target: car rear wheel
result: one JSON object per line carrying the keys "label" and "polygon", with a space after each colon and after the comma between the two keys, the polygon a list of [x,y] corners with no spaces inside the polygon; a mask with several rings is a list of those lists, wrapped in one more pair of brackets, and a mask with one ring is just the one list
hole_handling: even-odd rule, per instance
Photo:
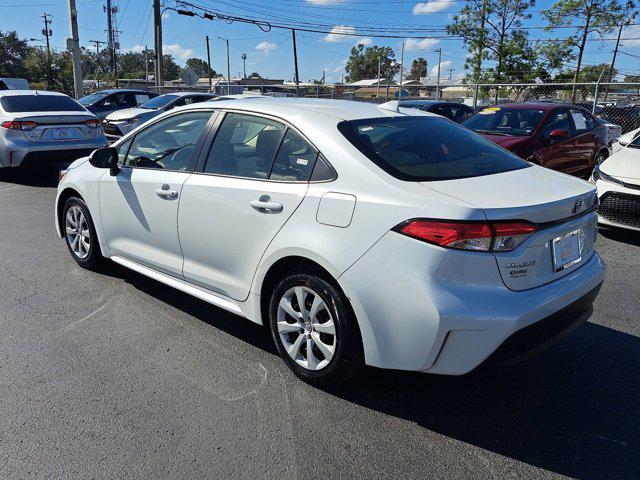
{"label": "car rear wheel", "polygon": [[66,202],[63,211],[63,232],[66,244],[73,258],[77,264],[84,268],[91,269],[96,269],[101,266],[104,259],[101,254],[93,222],[87,206],[83,200],[77,197],[71,197]]}
{"label": "car rear wheel", "polygon": [[345,381],[359,370],[363,365],[363,359],[360,335],[353,313],[343,293],[330,282],[314,273],[291,273],[279,282],[271,297],[269,325],[272,335],[279,353],[287,365],[298,377],[311,384],[319,386],[331,386]]}

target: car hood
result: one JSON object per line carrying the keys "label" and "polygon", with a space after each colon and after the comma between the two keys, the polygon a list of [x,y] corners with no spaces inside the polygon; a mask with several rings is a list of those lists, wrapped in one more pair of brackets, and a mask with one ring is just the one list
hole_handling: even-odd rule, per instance
{"label": "car hood", "polygon": [[594,206],[597,199],[594,186],[583,180],[545,168],[533,165],[522,169],[497,174],[452,180],[423,182],[424,186],[460,200],[465,201],[483,209],[489,220],[522,219],[537,223],[549,222],[567,218],[576,213],[573,211],[577,201],[581,201],[579,211],[583,211]]}
{"label": "car hood", "polygon": [[631,147],[619,151],[604,161],[599,167],[602,172],[613,177],[619,178],[636,179],[640,179],[640,149]]}
{"label": "car hood", "polygon": [[495,135],[480,133],[483,137],[504,148],[508,150],[526,141],[530,137],[524,136],[515,136]]}
{"label": "car hood", "polygon": [[622,135],[618,138],[618,142],[623,145],[627,145],[629,143],[640,134],[640,128],[633,130]]}
{"label": "car hood", "polygon": [[118,121],[130,119],[130,118],[143,116],[149,113],[156,112],[156,110],[146,109],[137,107],[135,108],[131,108],[119,110],[112,113],[107,116],[105,120],[112,121]]}

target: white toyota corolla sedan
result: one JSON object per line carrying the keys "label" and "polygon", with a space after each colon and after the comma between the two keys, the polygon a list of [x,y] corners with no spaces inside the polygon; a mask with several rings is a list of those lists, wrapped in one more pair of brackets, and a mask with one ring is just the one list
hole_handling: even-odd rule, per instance
{"label": "white toyota corolla sedan", "polygon": [[267,327],[285,363],[301,378],[316,385],[343,381],[365,364],[385,368],[456,375],[467,373],[485,361],[513,362],[524,359],[571,332],[589,317],[606,268],[593,248],[597,233],[596,190],[590,183],[528,163],[447,119],[417,110],[398,108],[395,101],[381,106],[345,101],[261,98],[254,100],[208,102],[173,110],[138,128],[114,144],[72,164],[62,175],[55,204],[56,226],[77,264],[95,270],[107,259]]}

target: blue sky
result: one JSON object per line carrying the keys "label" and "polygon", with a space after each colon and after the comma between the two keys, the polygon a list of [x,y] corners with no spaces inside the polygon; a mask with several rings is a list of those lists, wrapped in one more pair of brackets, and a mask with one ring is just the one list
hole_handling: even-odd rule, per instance
{"label": "blue sky", "polygon": [[[401,44],[405,40],[405,66],[418,56],[426,57],[431,71],[437,64],[436,48],[442,48],[442,77],[449,77],[448,69],[453,68],[453,78],[464,74],[463,66],[467,51],[459,40],[443,38],[415,39],[408,34],[398,39],[375,38],[362,28],[367,27],[378,32],[391,28],[401,30],[403,34],[410,28],[432,28],[434,32],[421,35],[444,36],[442,30],[465,2],[452,0],[433,0],[426,2],[398,0],[193,0],[194,3],[228,14],[253,17],[286,24],[322,24],[321,30],[337,27],[339,32],[354,31],[358,36],[304,32],[297,33],[300,75],[302,81],[321,77],[324,68],[328,81],[339,81],[351,47],[357,42],[393,47],[399,60]],[[292,45],[290,31],[275,29],[265,33],[254,25],[207,20],[182,16],[170,10],[163,15],[165,53],[171,53],[181,65],[190,57],[206,58],[205,35],[210,35],[212,50],[212,65],[215,70],[226,72],[226,46],[217,36],[230,38],[232,75],[238,75],[242,70],[241,53],[247,53],[247,74],[256,71],[269,78],[293,79]],[[66,0],[5,0],[0,6],[0,31],[15,30],[23,37],[42,38],[42,12],[53,14],[53,32],[52,45],[59,50],[64,48],[65,38],[69,36],[68,5]],[[113,0],[120,10],[118,16],[121,50],[140,49],[145,45],[153,47],[152,0]],[[77,0],[81,44],[89,46],[89,40],[106,40],[106,17],[102,9],[105,0]],[[534,27],[545,25],[539,12],[552,4],[552,0],[540,0],[532,10],[534,17],[526,22],[533,38],[551,38],[568,34],[569,30],[558,30],[556,35]],[[585,59],[586,64],[610,62],[614,41],[591,41]],[[640,74],[640,60],[623,54],[619,56],[616,66],[625,74]],[[640,40],[624,40],[621,51],[640,56]],[[640,26],[632,25],[622,35],[628,38],[640,38]],[[166,6],[175,6],[174,0],[165,0]]]}

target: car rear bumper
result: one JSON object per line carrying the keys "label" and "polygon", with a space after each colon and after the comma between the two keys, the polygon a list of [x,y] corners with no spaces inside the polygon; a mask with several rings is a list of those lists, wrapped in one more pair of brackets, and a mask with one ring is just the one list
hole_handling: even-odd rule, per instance
{"label": "car rear bumper", "polygon": [[[553,332],[545,339],[534,329],[525,328],[543,321],[545,325],[569,314],[567,308],[597,290],[604,278],[605,267],[597,253],[577,269],[563,277],[541,286],[521,291],[508,290],[502,282],[493,256],[469,252],[446,251],[390,232],[339,278],[340,284],[351,301],[362,335],[366,363],[376,367],[454,375],[467,373],[481,364],[505,343],[505,350],[515,349],[508,338],[528,338],[532,351],[554,337]],[[588,308],[579,314],[576,325],[586,320],[590,313]],[[564,332],[565,322],[558,320],[560,330]],[[526,349],[521,349],[518,354],[531,353]]]}
{"label": "car rear bumper", "polygon": [[46,144],[39,144],[26,141],[22,143],[9,142],[5,144],[4,149],[0,149],[0,166],[35,166],[56,163],[69,163],[77,159],[88,155],[95,149],[108,146],[108,141],[103,135],[98,138],[86,141],[61,142]]}

